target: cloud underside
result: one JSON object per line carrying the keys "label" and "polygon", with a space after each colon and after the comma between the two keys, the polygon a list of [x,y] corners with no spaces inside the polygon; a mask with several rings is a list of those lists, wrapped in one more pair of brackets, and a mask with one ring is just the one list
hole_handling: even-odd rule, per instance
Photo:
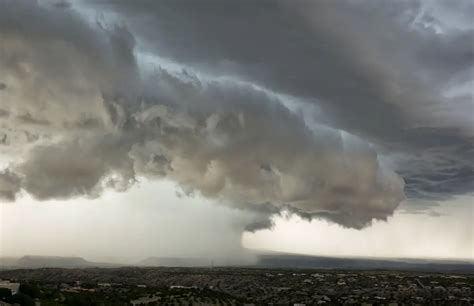
{"label": "cloud underside", "polygon": [[[270,226],[269,217],[285,209],[305,217],[327,218],[346,227],[362,228],[375,219],[386,220],[405,197],[441,199],[472,192],[474,179],[472,120],[467,112],[472,109],[472,97],[455,86],[472,80],[473,49],[466,41],[472,37],[472,29],[451,29],[445,33],[436,33],[423,22],[422,6],[402,2],[378,9],[373,2],[361,2],[356,6],[347,1],[298,2],[290,6],[288,2],[272,3],[203,2],[188,9],[191,3],[144,1],[101,1],[63,8],[28,2],[0,1],[1,54],[0,59],[0,153],[8,162],[0,173],[0,197],[12,202],[23,190],[40,200],[81,196],[97,198],[105,189],[126,190],[140,178],[174,180],[186,196],[197,193],[223,204],[253,212],[258,216],[246,229],[252,230]],[[116,27],[112,21],[92,23],[79,10],[91,7],[123,17],[124,23]],[[402,28],[410,20],[414,29]],[[401,41],[406,43],[403,51],[398,46]],[[343,20],[347,27],[334,21]]]}

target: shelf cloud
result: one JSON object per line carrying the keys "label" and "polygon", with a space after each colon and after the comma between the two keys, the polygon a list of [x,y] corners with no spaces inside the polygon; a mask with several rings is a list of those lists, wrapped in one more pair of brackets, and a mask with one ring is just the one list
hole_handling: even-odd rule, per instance
{"label": "shelf cloud", "polygon": [[386,220],[405,198],[440,200],[474,192],[474,130],[472,92],[469,87],[474,72],[473,29],[467,22],[452,28],[444,25],[446,16],[438,16],[430,1],[403,1],[384,6],[371,1],[298,1],[292,2],[180,1],[79,1],[60,6],[45,2],[2,0],[0,4],[0,154],[7,161],[0,173],[0,198],[11,202],[24,191],[39,200],[97,197],[106,189],[127,190],[142,176],[151,180],[168,179],[174,181],[187,197],[196,193],[222,204],[252,212],[257,216],[246,228],[252,230],[271,226],[271,216],[285,210],[307,218],[325,218],[347,227],[361,229],[374,220]]}

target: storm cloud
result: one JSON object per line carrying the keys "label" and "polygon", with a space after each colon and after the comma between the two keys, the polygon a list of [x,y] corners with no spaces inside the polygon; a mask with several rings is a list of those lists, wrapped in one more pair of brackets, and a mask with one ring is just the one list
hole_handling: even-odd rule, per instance
{"label": "storm cloud", "polygon": [[271,226],[270,216],[284,210],[309,218],[326,218],[347,227],[362,228],[375,219],[384,220],[393,213],[404,198],[444,199],[474,191],[474,134],[472,93],[466,84],[472,81],[474,53],[472,49],[473,27],[440,27],[429,2],[403,1],[382,6],[370,1],[266,1],[248,2],[226,1],[79,1],[65,7],[39,2],[1,0],[0,4],[1,68],[0,114],[1,156],[6,156],[5,169],[0,174],[0,197],[11,201],[22,190],[41,200],[82,196],[95,198],[105,189],[127,190],[140,177],[151,179],[172,179],[188,196],[196,192],[219,203],[254,212],[257,217],[246,228],[250,230]]}

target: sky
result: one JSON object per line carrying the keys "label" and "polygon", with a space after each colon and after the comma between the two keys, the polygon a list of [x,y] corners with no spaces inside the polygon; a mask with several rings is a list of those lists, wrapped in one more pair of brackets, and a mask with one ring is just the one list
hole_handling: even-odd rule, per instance
{"label": "sky", "polygon": [[474,100],[474,43],[473,2],[469,0],[444,1],[429,0],[380,2],[367,0],[269,1],[202,1],[100,0],[54,1],[0,0],[0,254],[4,256],[41,255],[81,256],[99,261],[132,262],[151,256],[196,257],[215,258],[227,263],[253,261],[250,249],[331,256],[343,256],[474,259]]}

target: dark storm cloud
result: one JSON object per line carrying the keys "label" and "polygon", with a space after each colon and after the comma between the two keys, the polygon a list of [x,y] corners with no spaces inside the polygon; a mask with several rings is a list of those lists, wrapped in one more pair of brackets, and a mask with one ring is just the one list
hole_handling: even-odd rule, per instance
{"label": "dark storm cloud", "polygon": [[376,154],[371,148],[357,140],[343,139],[338,131],[327,129],[311,132],[303,122],[286,108],[263,93],[254,89],[217,82],[203,84],[196,79],[184,80],[179,78],[190,74],[173,76],[161,70],[153,79],[155,92],[151,97],[143,100],[140,109],[125,119],[117,120],[130,122],[118,135],[94,133],[94,138],[81,138],[75,141],[64,140],[58,143],[36,146],[25,157],[26,161],[10,167],[23,178],[22,188],[38,199],[63,198],[78,196],[96,196],[105,187],[125,189],[134,182],[135,174],[156,178],[164,177],[172,179],[189,192],[194,191],[237,208],[255,212],[255,218],[245,228],[252,230],[271,225],[269,217],[283,209],[291,208],[293,212],[311,215],[325,212],[343,225],[360,228],[370,223],[372,219],[384,219],[391,214],[403,197],[403,183],[396,175],[379,165]]}
{"label": "dark storm cloud", "polygon": [[16,194],[20,191],[21,187],[21,180],[19,176],[14,173],[13,173],[7,169],[8,170],[1,171],[0,174],[0,199],[11,201],[14,201],[16,197]]}
{"label": "dark storm cloud", "polygon": [[456,129],[419,128],[407,132],[407,142],[412,140],[414,145],[406,149],[407,154],[398,161],[399,172],[403,175],[406,185],[405,187],[407,196],[420,198],[444,200],[456,195],[465,194],[472,194],[474,191],[474,137],[462,137]]}
{"label": "dark storm cloud", "polygon": [[5,110],[1,109],[0,110],[0,117],[7,117],[9,116],[9,112]]}
{"label": "dark storm cloud", "polygon": [[[456,32],[440,36],[430,31],[417,31],[412,25],[420,9],[416,1],[404,1],[379,5],[371,1],[258,1],[248,2],[226,1],[123,1],[110,1],[105,7],[118,9],[124,16],[145,48],[152,48],[162,56],[211,70],[215,73],[239,75],[279,92],[289,93],[318,102],[342,124],[347,121],[348,128],[375,133],[374,128],[391,129],[391,124],[377,124],[386,121],[395,125],[392,129],[399,129],[411,109],[409,100],[416,99],[418,103],[433,99],[439,88],[426,88],[432,83],[424,84],[424,77],[440,79],[444,82],[473,66],[472,31]],[[380,119],[366,120],[368,111],[380,111]]]}
{"label": "dark storm cloud", "polygon": [[[0,4],[0,69],[7,88],[1,91],[0,108],[9,114],[0,125],[10,144],[1,148],[0,154],[10,157],[9,170],[0,173],[0,195],[11,201],[22,189],[40,200],[81,196],[95,197],[106,188],[125,190],[140,176],[172,179],[189,195],[196,192],[221,203],[254,213],[254,220],[247,225],[248,231],[272,225],[269,216],[285,210],[310,218],[322,217],[349,227],[362,228],[375,219],[386,220],[404,198],[403,181],[389,166],[394,167],[406,181],[405,189],[410,197],[443,198],[472,191],[473,145],[469,97],[457,95],[448,99],[446,92],[455,80],[469,80],[472,69],[472,52],[465,40],[473,37],[469,29],[440,34],[418,25],[423,6],[416,2],[398,2],[380,6],[371,1],[298,1],[294,2],[246,1],[93,1],[58,7],[35,2],[2,0]],[[91,8],[104,15],[104,19],[89,21]]]}
{"label": "dark storm cloud", "polygon": [[152,100],[144,104],[143,109],[134,115],[140,130],[154,128],[152,133],[145,142],[135,145],[129,154],[135,161],[135,170],[139,173],[171,178],[186,189],[195,189],[205,196],[218,199],[222,202],[229,201],[231,205],[273,212],[290,206],[295,212],[311,213],[326,212],[355,219],[358,224],[366,225],[373,219],[384,218],[391,214],[403,197],[402,191],[403,183],[395,174],[378,163],[376,152],[360,140],[344,137],[337,131],[325,127],[312,132],[301,119],[286,108],[276,99],[259,90],[218,81],[203,83],[195,78],[185,81],[179,78],[190,76],[187,72],[173,76],[162,71],[154,82],[155,97],[168,97],[169,107]]}
{"label": "dark storm cloud", "polygon": [[[421,196],[425,193],[433,197],[443,198],[472,191],[474,131],[472,94],[451,96],[445,93],[459,85],[472,83],[474,68],[474,31],[467,20],[467,27],[450,28],[445,26],[440,33],[436,26],[447,22],[435,15],[437,3],[428,1],[400,1],[381,4],[373,1],[178,1],[140,1],[99,1],[98,7],[115,10],[123,16],[144,49],[152,49],[161,56],[218,75],[234,75],[278,92],[294,95],[318,106],[320,111],[316,116],[318,121],[347,131],[365,138],[381,147],[388,154],[406,154],[410,168],[401,165],[396,168],[407,181],[406,189],[410,196]],[[461,1],[449,10],[450,16],[465,14],[466,3]],[[425,154],[427,158],[415,158],[420,154]],[[450,169],[446,170],[445,162],[450,164]]]}
{"label": "dark storm cloud", "polygon": [[136,82],[135,60],[132,52],[134,44],[133,37],[122,27],[100,28],[87,22],[73,10],[61,10],[33,1],[14,1],[2,0],[0,4],[0,29],[1,33],[0,66],[2,70],[2,81],[9,86],[1,91],[0,108],[9,111],[19,121],[24,121],[34,124],[57,126],[76,121],[99,117],[103,122],[110,118],[101,97],[105,93],[123,94],[132,92]]}
{"label": "dark storm cloud", "polygon": [[104,187],[111,187],[117,190],[125,190],[135,181],[132,161],[126,156],[129,148],[122,138],[118,140],[112,135],[96,139],[79,139],[71,142],[67,141],[56,144],[44,146],[37,146],[27,155],[26,160],[15,167],[15,171],[24,177],[22,187],[29,193],[38,199],[42,200],[54,198],[68,198],[78,196],[85,196],[94,197],[99,195]]}

